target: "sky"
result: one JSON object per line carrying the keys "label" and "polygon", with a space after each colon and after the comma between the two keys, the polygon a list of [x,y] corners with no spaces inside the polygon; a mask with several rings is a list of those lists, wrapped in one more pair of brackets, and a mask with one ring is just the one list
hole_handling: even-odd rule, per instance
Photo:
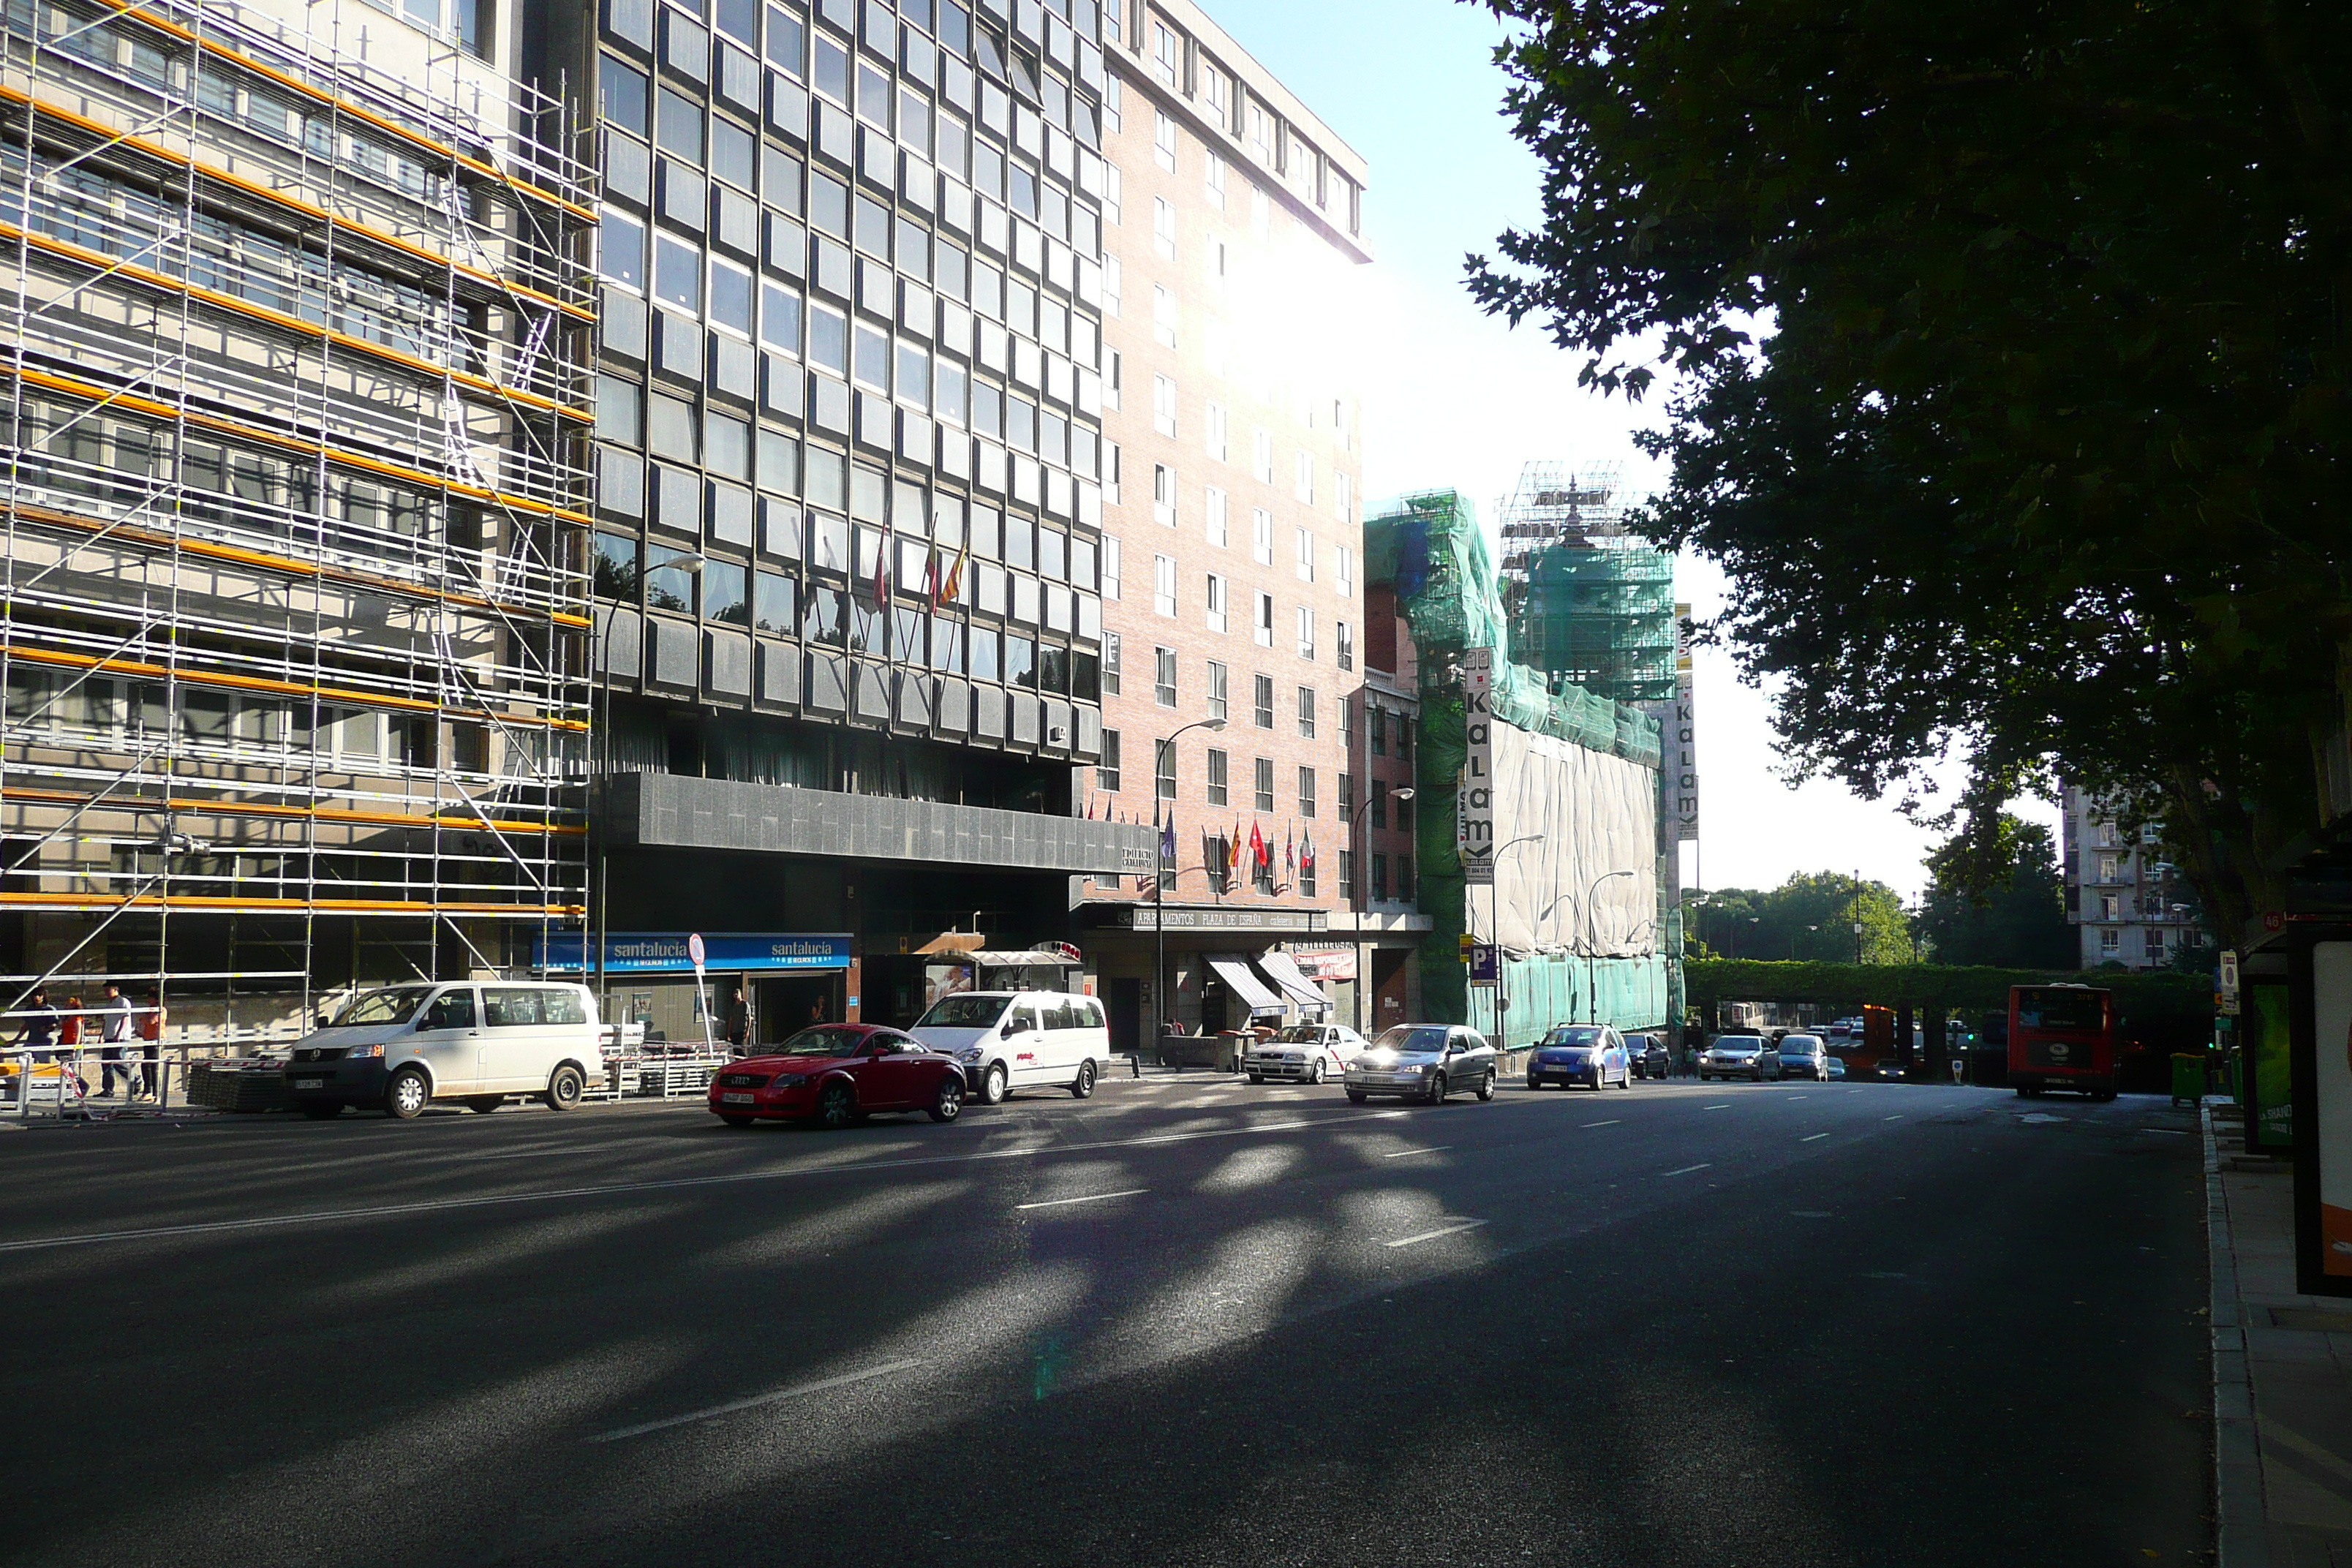
{"label": "sky", "polygon": [[[1377,262],[1353,280],[1365,323],[1352,371],[1364,405],[1366,495],[1374,500],[1412,489],[1454,487],[1474,500],[1489,530],[1524,461],[1552,458],[1584,471],[1614,464],[1633,494],[1660,488],[1664,472],[1633,447],[1633,434],[1658,420],[1661,397],[1633,405],[1580,390],[1577,357],[1555,349],[1533,321],[1515,330],[1476,310],[1461,283],[1466,253],[1491,254],[1497,234],[1540,220],[1540,168],[1499,114],[1507,79],[1491,59],[1502,26],[1486,8],[1445,0],[1205,0],[1210,15],[1370,163],[1364,224]],[[1876,879],[1916,900],[1927,883],[1923,859],[1938,837],[1901,815],[1893,800],[1863,801],[1835,780],[1787,786],[1766,693],[1741,685],[1727,653],[1702,648],[1694,661],[1702,825],[1696,855],[1685,845],[1681,875],[1685,886],[1774,888],[1794,873],[1829,870]],[[1702,617],[1721,606],[1725,579],[1710,563],[1686,556],[1677,563],[1677,592]],[[2037,802],[2013,807],[2055,828],[2057,812]]]}

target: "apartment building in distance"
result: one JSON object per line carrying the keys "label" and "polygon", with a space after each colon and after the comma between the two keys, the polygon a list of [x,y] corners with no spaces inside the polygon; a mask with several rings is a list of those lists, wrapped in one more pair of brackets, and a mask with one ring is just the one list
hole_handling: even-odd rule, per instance
{"label": "apartment building in distance", "polygon": [[2161,856],[2160,828],[2153,823],[2127,835],[2106,805],[2082,789],[2069,784],[2064,788],[2062,853],[2070,921],[2080,931],[2081,967],[2087,971],[2115,963],[2131,970],[2164,968],[2183,947],[2198,943],[2198,927],[2190,913],[2189,884]]}
{"label": "apartment building in distance", "polygon": [[754,1043],[778,1040],[814,1016],[910,1024],[938,994],[979,984],[974,949],[1026,950],[1067,937],[1073,878],[1149,868],[1150,831],[1084,816],[1075,780],[1101,755],[1105,563],[1102,320],[1107,300],[1102,19],[1092,0],[616,0],[592,9],[541,8],[541,80],[573,84],[600,127],[602,351],[596,406],[600,876],[589,948],[571,960],[604,973],[615,1006],[674,1035],[698,1032],[685,933],[704,932],[723,998],[742,988]]}
{"label": "apartment building in distance", "polygon": [[1189,0],[1153,0],[1105,10],[1104,391],[1104,738],[1088,802],[1096,815],[1161,825],[1168,855],[1158,878],[1097,877],[1087,889],[1082,931],[1119,1046],[1170,1020],[1211,1030],[1279,1013],[1359,1016],[1350,822],[1359,805],[1349,753],[1362,675],[1361,433],[1355,395],[1340,379],[1332,305],[1350,272],[1371,259],[1362,235],[1365,162]]}
{"label": "apartment building in distance", "polygon": [[8,1006],[43,978],[55,1003],[162,987],[174,1043],[240,1041],[300,1026],[350,984],[511,970],[584,915],[589,364],[596,318],[583,243],[594,217],[593,169],[554,104],[509,84],[520,22],[502,6],[224,0],[47,0],[6,12],[0,206],[11,276],[1,294],[7,402],[0,662],[7,720],[0,763],[0,963]]}

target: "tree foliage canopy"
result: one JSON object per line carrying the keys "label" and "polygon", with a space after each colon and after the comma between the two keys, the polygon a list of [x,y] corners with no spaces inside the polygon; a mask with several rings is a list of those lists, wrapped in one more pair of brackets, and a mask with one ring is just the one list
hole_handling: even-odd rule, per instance
{"label": "tree foliage canopy", "polygon": [[1857,960],[1857,937],[1853,925],[1860,922],[1860,962],[1881,965],[1910,963],[1916,955],[1909,920],[1895,891],[1885,885],[1841,873],[1794,874],[1777,890],[1726,889],[1707,892],[1686,911],[1686,930],[1694,944],[1693,956],[1852,963]]}
{"label": "tree foliage canopy", "polygon": [[2305,0],[2116,5],[2077,0],[1486,0],[1520,26],[1500,52],[1517,130],[1544,164],[1543,222],[1468,265],[1474,295],[1514,321],[1534,318],[1582,359],[1586,384],[1638,396],[1661,367],[1675,373],[1667,427],[1648,439],[1674,473],[1643,523],[1656,540],[1718,559],[1734,590],[1717,628],[1752,678],[1780,678],[1778,721],[1795,755],[1868,795],[1918,784],[1922,763],[1955,748],[1970,765],[1959,813],[1987,871],[2002,802],[2060,774],[2158,817],[2222,931],[2269,905],[2283,848],[2333,815],[2322,773],[2352,691],[2352,531],[2345,527],[2343,314],[2352,248],[2352,170],[2343,154],[2352,9]]}
{"label": "tree foliage canopy", "polygon": [[1985,847],[1968,835],[1957,835],[1929,857],[1930,886],[1915,926],[1934,962],[1946,964],[2057,969],[2074,967],[2081,954],[2076,931],[2066,920],[2065,893],[2056,846],[2047,827],[2002,812],[1996,816],[1990,858],[1985,858]]}

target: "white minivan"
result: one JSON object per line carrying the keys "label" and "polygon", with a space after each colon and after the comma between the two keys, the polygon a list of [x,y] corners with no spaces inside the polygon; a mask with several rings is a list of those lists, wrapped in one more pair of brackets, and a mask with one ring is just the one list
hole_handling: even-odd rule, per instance
{"label": "white minivan", "polygon": [[414,1119],[435,1099],[458,1101],[481,1113],[494,1110],[511,1094],[539,1095],[551,1110],[576,1109],[588,1085],[604,1081],[605,1070],[596,1005],[588,987],[575,984],[525,982],[463,982],[394,985],[362,993],[294,1047],[284,1070],[289,1100],[310,1118],[331,1119],[348,1106],[381,1109],[397,1119]]}
{"label": "white minivan", "polygon": [[1087,1098],[1110,1063],[1109,1043],[1101,1005],[1094,997],[1054,992],[960,992],[939,999],[908,1031],[920,1042],[956,1058],[980,1103],[996,1105],[1013,1089],[1028,1087],[1066,1088],[1076,1098]]}

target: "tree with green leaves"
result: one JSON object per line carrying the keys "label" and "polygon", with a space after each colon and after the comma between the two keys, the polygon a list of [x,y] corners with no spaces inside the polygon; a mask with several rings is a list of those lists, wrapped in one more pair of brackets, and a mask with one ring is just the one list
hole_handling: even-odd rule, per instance
{"label": "tree with green leaves", "polygon": [[2063,883],[2055,844],[2047,827],[2002,812],[1996,819],[1996,859],[1991,863],[1981,862],[1982,845],[1959,835],[1928,856],[1931,881],[1917,923],[1918,933],[1934,962],[1946,964],[2058,969],[2074,967],[2080,959],[2079,934],[2067,921]]}
{"label": "tree with green leaves", "polygon": [[1699,945],[1687,956],[1765,961],[1855,963],[1857,955],[1856,922],[1864,927],[1859,937],[1860,962],[1874,964],[1908,963],[1916,957],[1908,918],[1895,891],[1883,883],[1827,872],[1793,875],[1777,889],[1754,891],[1729,888],[1691,896],[1685,930]]}
{"label": "tree with green leaves", "polygon": [[1517,27],[1499,53],[1516,130],[1544,165],[1542,222],[1468,263],[1473,295],[1515,322],[1533,319],[1581,360],[1583,384],[1634,397],[1670,373],[1668,421],[1644,442],[1672,463],[1672,482],[1640,521],[1653,540],[1720,561],[1733,590],[1714,626],[1751,679],[1776,683],[1778,724],[1794,756],[1869,796],[1924,791],[1927,764],[1950,752],[1968,769],[1948,816],[1968,847],[1952,863],[1972,878],[2003,868],[2001,805],[2066,778],[2157,821],[2221,932],[2279,903],[2279,867],[2344,801],[2327,784],[2352,705],[2352,530],[2345,524],[2345,319],[2352,289],[2352,164],[2344,158],[2352,8],[2284,0],[2242,5],[1913,0],[1486,0]]}

